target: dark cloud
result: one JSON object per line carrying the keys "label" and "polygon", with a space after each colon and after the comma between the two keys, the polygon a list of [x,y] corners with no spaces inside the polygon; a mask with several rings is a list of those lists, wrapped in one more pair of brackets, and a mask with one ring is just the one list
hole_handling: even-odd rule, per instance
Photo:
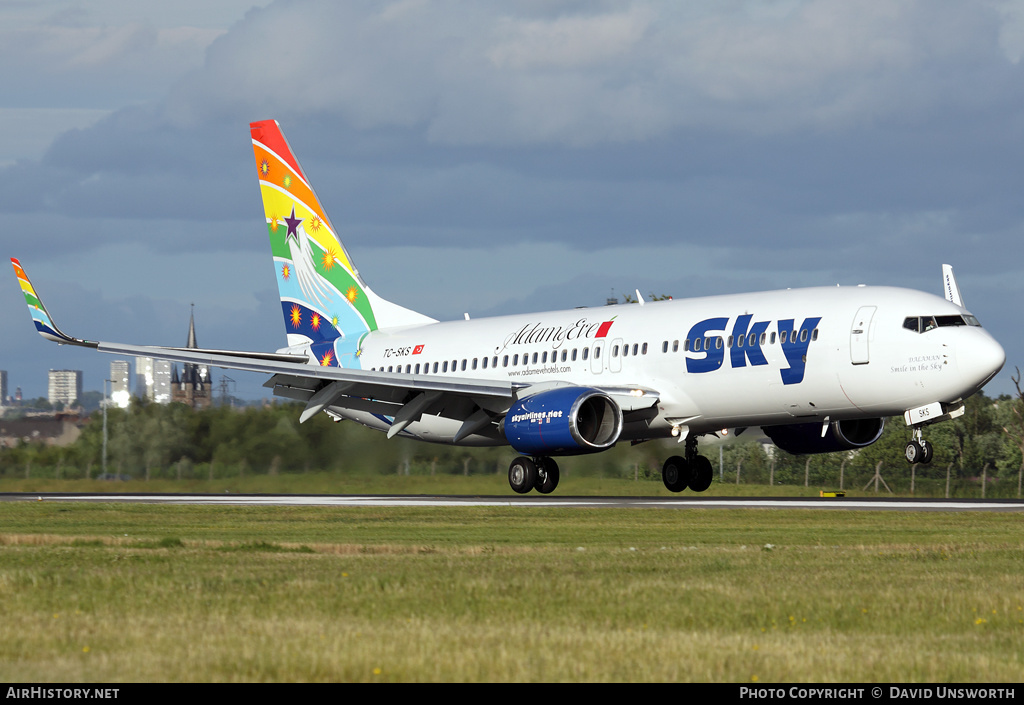
{"label": "dark cloud", "polygon": [[[561,3],[279,2],[252,11],[208,45],[201,67],[174,72],[158,31],[141,25],[96,36],[60,53],[18,44],[45,63],[39,74],[0,74],[0,88],[16,92],[35,80],[74,96],[92,90],[109,102],[122,95],[95,82],[140,81],[148,67],[157,67],[152,85],[128,89],[141,97],[95,125],[62,134],[40,160],[0,167],[0,215],[26,238],[25,253],[61,258],[99,246],[142,242],[154,257],[170,252],[214,258],[265,252],[247,122],[277,117],[349,248],[461,248],[467,261],[490,249],[559,243],[567,254],[561,283],[532,275],[528,250],[506,270],[519,291],[487,309],[496,312],[603,301],[609,289],[689,295],[789,286],[866,283],[907,285],[936,291],[940,263],[956,264],[969,302],[1018,352],[1024,349],[997,287],[985,287],[985,276],[1007,280],[1022,273],[1024,93],[1015,19],[1004,7],[916,1],[852,4],[838,1],[813,3],[670,5],[659,3]],[[439,303],[430,315],[456,318],[462,311],[457,277],[435,282]],[[390,286],[399,302],[416,302],[417,271],[401,264],[405,277]],[[673,268],[628,259],[627,243],[678,260]],[[257,277],[225,266],[224,287],[245,290]],[[14,49],[4,47],[0,63],[13,61]]]}

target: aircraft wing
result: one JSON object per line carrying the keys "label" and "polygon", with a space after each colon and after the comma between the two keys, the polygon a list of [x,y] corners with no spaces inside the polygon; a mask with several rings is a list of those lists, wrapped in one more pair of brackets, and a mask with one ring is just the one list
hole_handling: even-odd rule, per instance
{"label": "aircraft wing", "polygon": [[[305,421],[330,406],[412,420],[424,413],[433,413],[464,421],[463,438],[501,417],[518,398],[532,393],[531,385],[506,381],[432,375],[399,374],[309,364],[311,358],[303,355],[211,349],[150,346],[87,340],[66,334],[55,323],[39,297],[19,261],[11,259],[36,328],[44,338],[58,343],[87,347],[109,354],[157,358],[175,362],[248,371],[272,375],[264,386],[274,389],[274,394],[307,403],[299,421]],[[658,400],[658,392],[630,387],[601,388],[616,400],[624,413],[652,407]],[[407,424],[397,423],[391,427],[398,433]]]}

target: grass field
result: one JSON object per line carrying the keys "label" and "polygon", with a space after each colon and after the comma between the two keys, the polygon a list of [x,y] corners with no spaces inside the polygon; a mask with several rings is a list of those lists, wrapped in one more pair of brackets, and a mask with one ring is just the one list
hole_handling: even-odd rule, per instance
{"label": "grass field", "polygon": [[[506,474],[476,474],[468,476],[445,474],[430,475],[360,474],[310,472],[274,475],[264,474],[210,480],[197,478],[177,480],[164,478],[151,480],[109,481],[44,477],[22,478],[0,477],[0,492],[197,493],[337,494],[422,494],[511,495]],[[562,477],[556,493],[560,496],[580,495],[599,496],[677,496],[665,488],[660,478],[635,480],[612,477]],[[730,481],[718,482],[717,478],[705,494],[711,496],[818,496],[820,489],[838,490],[838,485],[797,485],[735,484]],[[945,495],[945,480],[918,480],[915,494],[889,478],[897,496],[909,496],[941,498]],[[849,497],[894,497],[883,489],[877,493],[872,489],[864,490],[863,484],[847,483],[846,492]],[[952,497],[980,497],[980,492],[973,488],[953,487]],[[1016,498],[1015,486],[989,492],[990,497]]]}
{"label": "grass field", "polygon": [[1018,513],[818,512],[794,510],[620,510],[616,509],[211,507],[51,503],[0,503],[0,679],[8,681],[760,681],[1024,681],[1024,518]]}

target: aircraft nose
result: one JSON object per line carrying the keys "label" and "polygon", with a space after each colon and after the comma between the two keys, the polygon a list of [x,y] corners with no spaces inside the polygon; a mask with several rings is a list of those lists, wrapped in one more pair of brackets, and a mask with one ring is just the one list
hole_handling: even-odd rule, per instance
{"label": "aircraft nose", "polygon": [[1004,349],[991,335],[985,333],[971,340],[970,343],[958,349],[957,361],[961,371],[966,373],[976,380],[977,389],[980,389],[1000,371],[1005,363],[1006,357]]}

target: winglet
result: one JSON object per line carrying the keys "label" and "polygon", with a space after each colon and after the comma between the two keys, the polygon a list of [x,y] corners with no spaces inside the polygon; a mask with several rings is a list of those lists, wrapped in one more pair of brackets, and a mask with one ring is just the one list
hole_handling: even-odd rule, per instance
{"label": "winglet", "polygon": [[24,269],[18,259],[12,257],[11,261],[34,323],[40,335],[46,339],[62,344],[68,344],[96,348],[99,344],[93,341],[88,341],[68,336],[59,329],[53,321],[41,300],[36,293]]}
{"label": "winglet", "polygon": [[943,264],[942,268],[944,293],[947,300],[961,307],[966,308],[955,277],[952,266],[948,264]]}

